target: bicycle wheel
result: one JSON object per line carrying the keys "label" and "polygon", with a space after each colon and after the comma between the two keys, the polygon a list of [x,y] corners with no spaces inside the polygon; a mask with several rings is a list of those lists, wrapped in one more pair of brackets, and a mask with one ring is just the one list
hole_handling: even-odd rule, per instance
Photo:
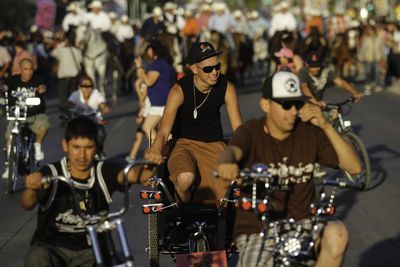
{"label": "bicycle wheel", "polygon": [[364,187],[363,191],[367,189],[370,183],[371,179],[371,167],[369,157],[367,151],[363,142],[354,132],[350,131],[346,131],[343,135],[344,139],[346,140],[352,145],[356,152],[361,162],[362,170],[360,174],[354,175],[349,174],[351,173],[345,172],[346,177],[353,182],[360,183],[364,183]]}
{"label": "bicycle wheel", "polygon": [[[149,244],[148,251],[149,255],[150,267],[159,267],[159,254],[158,233],[158,213],[148,214],[148,238]],[[150,203],[155,203],[154,201],[150,201]]]}
{"label": "bicycle wheel", "polygon": [[207,241],[205,237],[202,236],[196,239],[196,252],[204,252],[208,251],[208,245]]}
{"label": "bicycle wheel", "polygon": [[17,136],[15,135],[11,135],[10,138],[10,144],[8,156],[8,170],[7,189],[7,193],[13,193],[15,189],[15,184],[17,179],[18,171],[18,160],[17,155],[18,157]]}

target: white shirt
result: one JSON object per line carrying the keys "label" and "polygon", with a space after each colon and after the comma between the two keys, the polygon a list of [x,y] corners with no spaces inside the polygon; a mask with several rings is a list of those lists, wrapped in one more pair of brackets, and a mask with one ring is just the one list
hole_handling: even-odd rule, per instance
{"label": "white shirt", "polygon": [[233,28],[235,27],[236,23],[236,22],[231,14],[224,13],[223,15],[215,14],[211,15],[208,22],[208,26],[209,30],[214,30],[220,33],[224,33],[228,32]]}
{"label": "white shirt", "polygon": [[0,67],[1,67],[5,64],[10,63],[12,59],[11,56],[8,51],[4,46],[0,46]]}
{"label": "white shirt", "polygon": [[75,108],[77,109],[80,114],[87,115],[98,112],[100,104],[104,103],[106,102],[104,96],[97,89],[93,89],[92,93],[91,94],[87,103],[86,104],[81,91],[82,90],[77,90],[73,92],[70,96],[68,100],[69,101],[75,104]]}
{"label": "white shirt", "polygon": [[111,28],[111,21],[109,17],[104,11],[101,11],[97,14],[91,12],[86,15],[86,21],[90,24],[93,29],[98,30],[98,29],[104,32],[107,31],[109,31]]}
{"label": "white shirt", "polygon": [[65,32],[66,32],[70,29],[69,28],[70,25],[77,26],[77,27],[84,24],[84,16],[81,12],[75,14],[71,12],[68,12],[63,19],[62,23],[62,27]]}
{"label": "white shirt", "polygon": [[130,39],[133,38],[134,34],[133,30],[131,26],[132,25],[126,24],[119,24],[117,28],[116,29],[115,33],[114,33],[119,42],[122,42],[126,40],[126,39]]}
{"label": "white shirt", "polygon": [[271,37],[278,31],[288,30],[289,31],[295,31],[297,27],[297,22],[293,14],[289,12],[287,12],[283,13],[279,12],[272,17],[271,24],[269,31],[269,36]]}
{"label": "white shirt", "polygon": [[51,53],[51,55],[58,60],[59,64],[58,63],[57,78],[67,78],[76,77],[80,71],[82,60],[82,52],[78,49],[74,47],[68,47],[64,46],[64,43],[60,43]]}

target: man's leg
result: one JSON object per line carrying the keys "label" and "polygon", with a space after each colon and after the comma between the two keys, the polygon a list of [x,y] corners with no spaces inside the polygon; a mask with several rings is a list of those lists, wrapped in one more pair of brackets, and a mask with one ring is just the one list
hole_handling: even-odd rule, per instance
{"label": "man's leg", "polygon": [[170,173],[170,180],[174,183],[176,191],[179,197],[182,202],[190,202],[191,200],[192,187],[195,180],[196,167],[195,166],[195,161],[190,151],[190,141],[181,139],[177,141],[177,142],[168,160],[168,169]]}
{"label": "man's leg", "polygon": [[35,133],[36,137],[34,146],[35,148],[35,161],[39,161],[43,160],[44,156],[44,154],[41,148],[41,145],[44,139],[47,134],[47,131],[50,126],[49,118],[44,114],[39,114],[30,118],[29,117],[30,129]]}
{"label": "man's leg", "polygon": [[51,249],[47,246],[38,244],[34,244],[36,245],[31,246],[25,258],[24,263],[24,267],[40,267],[61,266],[66,266],[62,259],[56,254],[54,250]]}
{"label": "man's leg", "polygon": [[345,226],[342,222],[338,221],[333,221],[335,222],[330,222],[325,226],[320,244],[319,243],[320,250],[315,267],[319,267],[330,266],[332,267],[341,265],[348,242],[348,234],[347,230]]}
{"label": "man's leg", "polygon": [[259,233],[248,235],[239,235],[236,241],[236,245],[239,251],[239,257],[237,267],[242,267],[273,266],[273,258],[271,253],[267,249],[268,246],[267,241],[261,238]]}
{"label": "man's leg", "polygon": [[219,157],[225,148],[225,143],[221,141],[222,142],[213,142],[209,143],[203,142],[197,142],[195,149],[193,152],[195,156],[199,171],[201,179],[200,184],[197,191],[195,195],[195,200],[220,200],[225,194],[229,187],[230,183],[229,181],[215,177],[214,172],[217,168],[218,161]]}

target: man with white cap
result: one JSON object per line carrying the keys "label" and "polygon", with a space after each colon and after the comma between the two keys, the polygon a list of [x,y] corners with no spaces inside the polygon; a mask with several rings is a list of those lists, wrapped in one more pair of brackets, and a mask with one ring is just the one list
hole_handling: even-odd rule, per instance
{"label": "man with white cap", "polygon": [[185,25],[185,21],[183,17],[179,14],[176,13],[177,6],[175,3],[171,2],[166,2],[164,6],[164,10],[165,12],[163,15],[163,21],[166,27],[167,32],[173,35],[179,35],[179,33],[183,28]]}
{"label": "man with white cap", "polygon": [[[219,159],[218,174],[221,179],[234,180],[238,177],[239,169],[246,168],[252,168],[254,164],[261,163],[268,166],[268,172],[281,181],[282,185],[287,185],[290,190],[269,192],[261,190],[263,194],[270,194],[271,207],[268,208],[268,222],[263,222],[260,218],[266,216],[264,212],[257,213],[254,209],[237,209],[234,231],[234,235],[239,252],[238,267],[275,266],[274,258],[276,254],[270,250],[275,244],[275,234],[280,234],[282,229],[289,230],[283,220],[293,218],[303,230],[313,228],[313,236],[304,236],[313,240],[306,240],[315,244],[316,259],[315,266],[340,266],[348,243],[348,235],[345,225],[339,221],[321,222],[314,226],[309,212],[311,203],[315,203],[315,190],[313,172],[316,163],[343,169],[351,173],[358,173],[362,170],[359,160],[351,145],[347,143],[329,122],[325,118],[319,106],[304,102],[304,97],[301,92],[299,80],[296,75],[290,72],[281,71],[267,78],[262,86],[262,97],[259,103],[262,111],[266,113],[264,117],[247,121],[234,132],[227,147]],[[243,187],[240,195],[246,197],[251,196],[252,188]],[[287,235],[303,238],[295,229]]]}
{"label": "man with white cap", "polygon": [[106,32],[110,30],[111,28],[111,20],[109,16],[102,10],[102,2],[97,0],[93,1],[89,4],[90,11],[91,10],[86,16],[86,20],[93,29],[98,30],[102,32]]}
{"label": "man with white cap", "polygon": [[62,23],[62,27],[64,31],[64,32],[68,32],[71,26],[77,27],[83,24],[84,24],[84,16],[83,11],[79,9],[79,8],[75,2],[72,2],[68,5],[67,10],[68,12],[63,19]]}
{"label": "man with white cap", "polygon": [[157,6],[153,8],[151,16],[144,21],[139,33],[142,38],[146,40],[149,40],[156,37],[160,34],[166,30],[165,25],[162,20],[162,9]]}
{"label": "man with white cap", "polygon": [[120,21],[117,28],[116,29],[115,35],[119,42],[124,42],[125,40],[129,40],[134,37],[134,33],[132,27],[129,23],[129,18],[127,15],[123,15],[122,17],[121,15]]}
{"label": "man with white cap", "polygon": [[221,34],[223,34],[226,38],[228,42],[231,49],[235,51],[235,46],[232,35],[232,30],[235,28],[236,22],[233,16],[228,12],[228,8],[225,3],[221,2],[215,2],[212,7],[215,12],[215,13],[210,16],[208,23],[208,27],[210,31],[214,30]]}
{"label": "man with white cap", "polygon": [[283,30],[291,31],[295,31],[297,28],[297,23],[296,19],[292,13],[288,11],[289,7],[288,3],[284,1],[279,4],[279,9],[278,13],[274,14],[271,21],[271,26],[269,29],[269,36],[271,37],[278,31],[285,31]]}

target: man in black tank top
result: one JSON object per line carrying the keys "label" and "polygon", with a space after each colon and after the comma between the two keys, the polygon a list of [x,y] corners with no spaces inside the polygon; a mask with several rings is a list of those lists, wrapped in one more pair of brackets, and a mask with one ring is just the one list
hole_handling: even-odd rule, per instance
{"label": "man in black tank top", "polygon": [[[71,192],[65,183],[59,182],[42,185],[42,176],[54,176],[61,175],[73,181],[80,210],[86,214],[95,214],[103,210],[108,210],[112,193],[122,188],[124,179],[122,167],[107,161],[94,161],[98,139],[97,125],[94,121],[86,117],[77,117],[68,123],[63,146],[66,156],[62,160],[45,166],[38,172],[33,173],[27,176],[25,182],[25,188],[21,196],[21,204],[24,209],[30,210],[39,205],[38,213],[37,228],[32,239],[31,246],[26,257],[24,266],[36,267],[43,266],[86,266],[90,267],[94,265],[94,259],[88,235],[85,228],[86,224],[79,216],[72,201]],[[134,169],[129,172],[128,181],[135,184],[138,180],[136,174],[138,170]],[[146,178],[150,170],[144,170]]]}
{"label": "man in black tank top", "polygon": [[233,131],[241,124],[241,117],[235,87],[220,72],[219,52],[209,42],[197,42],[191,48],[188,55],[188,61],[192,74],[188,75],[180,80],[171,88],[157,135],[151,147],[145,153],[145,158],[159,164],[163,163],[161,152],[171,133],[176,142],[167,163],[171,181],[174,183],[177,194],[181,201],[186,202],[191,201],[193,189],[197,188],[194,200],[218,200],[222,197],[230,183],[216,178],[212,175],[216,169],[219,155],[224,150],[223,133],[220,111],[221,106],[225,103]]}

